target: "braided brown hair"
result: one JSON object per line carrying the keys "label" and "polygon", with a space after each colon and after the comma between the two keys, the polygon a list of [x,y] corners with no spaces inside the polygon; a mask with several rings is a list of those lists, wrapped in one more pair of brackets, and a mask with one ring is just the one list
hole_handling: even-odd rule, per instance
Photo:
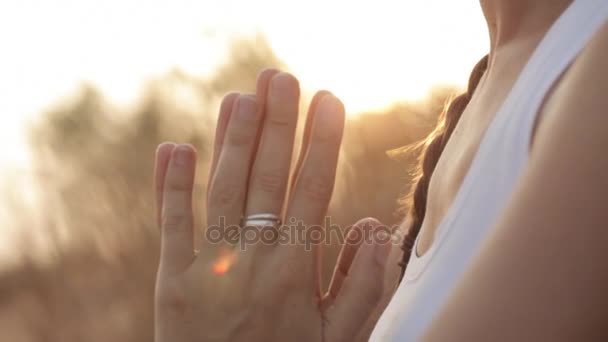
{"label": "braided brown hair", "polygon": [[446,145],[464,110],[468,104],[480,81],[488,65],[488,57],[486,54],[478,63],[473,70],[469,80],[467,92],[454,98],[444,110],[439,117],[437,126],[421,143],[416,145],[415,148],[420,148],[420,155],[414,178],[414,184],[412,189],[403,202],[410,208],[408,214],[410,221],[409,228],[404,239],[401,247],[403,251],[402,261],[399,264],[401,268],[400,282],[404,275],[406,267],[413,252],[414,243],[420,231],[426,211],[428,189],[431,177],[434,171],[440,156]]}

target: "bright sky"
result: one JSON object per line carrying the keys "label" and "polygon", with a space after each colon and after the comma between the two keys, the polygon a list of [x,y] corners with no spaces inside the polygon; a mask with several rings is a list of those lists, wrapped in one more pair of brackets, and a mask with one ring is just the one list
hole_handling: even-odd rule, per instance
{"label": "bright sky", "polygon": [[[349,112],[379,108],[398,100],[422,97],[433,84],[444,83],[464,85],[474,64],[489,48],[484,22],[476,0],[376,0],[372,1],[288,0],[37,0],[0,0],[0,152],[0,180],[27,190],[30,176],[27,149],[25,143],[25,125],[46,108],[74,91],[83,80],[95,83],[114,103],[126,105],[137,98],[138,91],[145,80],[162,74],[175,67],[199,76],[209,73],[222,59],[230,39],[240,35],[265,34],[277,54],[299,78],[305,92],[323,88],[331,90],[343,99]],[[0,259],[10,254],[10,239],[0,239]],[[0,221],[10,214],[9,210],[0,210]]]}
{"label": "bright sky", "polygon": [[143,81],[163,73],[176,66],[195,75],[205,75],[220,61],[230,38],[242,34],[264,33],[277,53],[300,79],[304,89],[328,88],[340,96],[350,112],[382,107],[394,100],[421,97],[433,84],[442,83],[464,84],[473,65],[487,50],[488,43],[483,20],[477,1],[453,0],[376,0],[372,1],[284,0],[106,0],[102,1],[84,0],[0,0],[0,142],[5,148],[0,149],[0,167],[27,165],[27,155],[23,147],[23,126],[26,121],[36,116],[42,109],[74,91],[82,80],[94,81],[114,102],[126,104],[135,98]]}

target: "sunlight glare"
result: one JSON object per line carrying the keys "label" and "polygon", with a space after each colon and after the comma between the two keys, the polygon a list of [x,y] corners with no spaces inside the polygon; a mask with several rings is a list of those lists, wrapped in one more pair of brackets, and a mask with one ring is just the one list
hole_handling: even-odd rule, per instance
{"label": "sunlight glare", "polygon": [[220,255],[215,261],[212,266],[212,272],[218,276],[225,275],[229,271],[236,261],[237,255],[234,251],[224,249],[220,251]]}
{"label": "sunlight glare", "polygon": [[[135,0],[108,0],[101,2],[90,0],[58,0],[51,2],[25,0],[0,2],[0,44],[4,50],[0,68],[0,93],[9,95],[0,97],[0,114],[7,125],[0,128],[2,141],[14,145],[24,145],[13,135],[3,133],[20,131],[26,120],[72,92],[84,81],[99,87],[114,104],[127,105],[136,100],[146,81],[176,68],[197,77],[208,75],[222,62],[231,39],[261,33],[266,36],[276,54],[300,80],[304,92],[309,94],[320,89],[330,90],[342,99],[349,113],[380,109],[396,101],[420,98],[426,94],[430,87],[438,83],[464,85],[474,64],[488,49],[487,35],[477,2],[445,0],[380,0],[368,2],[307,0],[302,1],[259,0],[255,2],[240,0],[213,1],[177,0],[153,0],[144,4]],[[23,161],[22,153],[3,151],[0,160]]]}

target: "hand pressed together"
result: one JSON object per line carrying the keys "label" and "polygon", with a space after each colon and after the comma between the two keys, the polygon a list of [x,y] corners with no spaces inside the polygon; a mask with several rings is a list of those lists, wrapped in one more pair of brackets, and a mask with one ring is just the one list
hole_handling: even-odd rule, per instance
{"label": "hand pressed together", "polygon": [[[386,260],[390,250],[390,243],[361,243],[360,234],[366,229],[377,231],[380,223],[372,219],[361,220],[351,229],[338,259],[329,289],[322,289],[320,276],[321,246],[298,243],[253,243],[243,249],[223,243],[212,243],[205,238],[195,252],[192,198],[197,152],[189,145],[165,143],[158,147],[155,171],[159,222],[161,229],[161,255],[156,284],[156,316],[155,337],[157,342],[246,341],[352,341],[378,303],[382,294]],[[218,120],[206,204],[207,219],[206,226],[241,226],[243,217],[255,214],[276,214],[284,223],[298,222],[305,226],[322,226],[332,193],[344,124],[344,107],[336,97],[327,91],[317,93],[310,104],[301,150],[293,170],[291,165],[298,114],[299,86],[294,76],[274,70],[266,70],[259,75],[256,94],[229,94],[223,99]],[[217,260],[224,253],[230,253],[230,269],[217,270]]]}

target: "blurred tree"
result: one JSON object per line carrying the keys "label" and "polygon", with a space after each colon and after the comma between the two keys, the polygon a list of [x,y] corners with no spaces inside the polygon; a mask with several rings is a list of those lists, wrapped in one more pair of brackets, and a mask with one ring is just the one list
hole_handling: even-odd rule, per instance
{"label": "blurred tree", "polygon": [[[176,70],[160,79],[150,82],[138,107],[128,112],[112,107],[92,85],[83,85],[73,99],[45,114],[41,120],[30,129],[31,144],[41,198],[37,214],[43,217],[44,226],[30,227],[31,233],[48,236],[51,251],[47,268],[32,260],[24,261],[21,267],[0,276],[0,288],[10,294],[1,298],[11,298],[12,307],[21,307],[14,315],[22,314],[23,324],[12,326],[15,336],[30,336],[31,341],[152,341],[152,299],[158,247],[158,237],[154,215],[154,196],[152,186],[152,175],[155,147],[162,141],[190,142],[198,148],[202,172],[207,162],[216,119],[215,109],[223,94],[230,89],[254,91],[258,71],[265,67],[284,68],[261,35],[251,39],[242,39],[233,44],[225,65],[221,66],[209,80],[196,79]],[[197,199],[205,190],[204,181],[197,184]]]}
{"label": "blurred tree", "polygon": [[[162,141],[190,142],[198,149],[200,164],[196,187],[197,219],[204,218],[202,198],[205,191],[206,171],[215,127],[216,109],[222,96],[230,90],[254,91],[257,73],[267,67],[286,69],[262,35],[234,42],[225,62],[210,79],[197,79],[177,70],[149,83],[139,105],[133,110],[122,110],[111,106],[93,86],[86,85],[69,101],[47,113],[31,129],[32,158],[35,164],[40,197],[34,226],[28,228],[30,234],[44,237],[50,246],[45,264],[26,258],[20,267],[0,275],[0,324],[5,338],[22,341],[152,341],[152,305],[154,278],[158,255],[158,237],[154,213],[154,201],[152,173],[155,147]],[[387,223],[395,223],[396,198],[407,188],[407,158],[404,165],[397,163],[386,156],[385,151],[416,141],[428,132],[450,91],[446,90],[430,97],[429,101],[418,104],[399,104],[384,113],[371,113],[348,121],[334,199],[330,211],[335,223],[345,226],[364,216],[375,216]],[[331,270],[337,249],[331,247],[325,267],[326,274]]]}

